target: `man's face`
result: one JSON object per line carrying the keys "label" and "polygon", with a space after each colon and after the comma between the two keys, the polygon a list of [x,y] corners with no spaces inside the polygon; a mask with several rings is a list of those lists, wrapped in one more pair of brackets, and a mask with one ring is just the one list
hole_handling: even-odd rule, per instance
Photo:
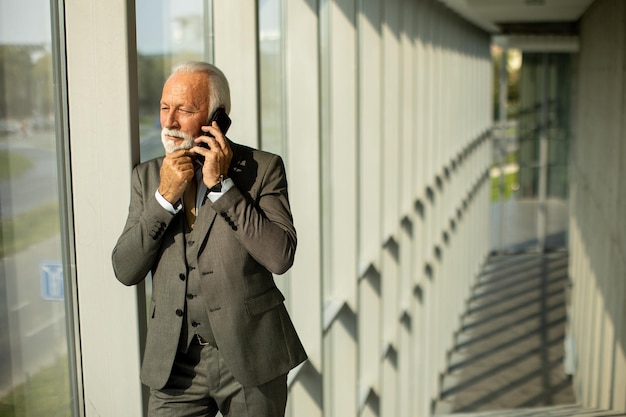
{"label": "man's face", "polygon": [[160,120],[162,128],[162,142],[167,154],[179,149],[189,149],[194,146],[193,139],[201,134],[201,126],[207,121],[209,105],[208,83],[206,74],[198,72],[179,72],[172,75],[166,82],[163,88],[160,106]]}

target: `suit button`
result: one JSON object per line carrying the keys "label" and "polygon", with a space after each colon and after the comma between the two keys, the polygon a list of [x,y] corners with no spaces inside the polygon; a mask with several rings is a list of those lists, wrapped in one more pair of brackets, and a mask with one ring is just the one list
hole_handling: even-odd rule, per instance
{"label": "suit button", "polygon": [[185,274],[181,274],[183,273],[179,274],[179,279],[182,281],[184,281],[186,277]]}
{"label": "suit button", "polygon": [[196,241],[194,241],[191,240],[187,242],[188,247],[189,246],[193,246],[195,242]]}
{"label": "suit button", "polygon": [[184,316],[183,315],[183,311],[181,309],[177,309],[176,311],[176,315],[180,317]]}
{"label": "suit button", "polygon": [[191,325],[193,326],[191,327],[195,327],[194,328],[199,326],[199,323],[195,321],[192,321]]}
{"label": "suit button", "polygon": [[188,294],[187,293],[186,298],[190,300],[194,298],[195,296],[192,294]]}

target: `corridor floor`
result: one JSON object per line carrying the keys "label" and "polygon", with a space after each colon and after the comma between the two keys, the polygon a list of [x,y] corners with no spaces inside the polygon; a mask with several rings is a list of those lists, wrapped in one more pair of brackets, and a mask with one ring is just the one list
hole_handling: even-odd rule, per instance
{"label": "corridor floor", "polygon": [[543,254],[498,255],[491,257],[475,286],[459,331],[456,336],[456,345],[450,356],[448,370],[442,381],[442,392],[440,401],[436,405],[435,414],[477,412],[575,404],[575,399],[570,380],[564,369],[564,339],[566,323],[566,288],[568,284],[568,257],[565,251]]}

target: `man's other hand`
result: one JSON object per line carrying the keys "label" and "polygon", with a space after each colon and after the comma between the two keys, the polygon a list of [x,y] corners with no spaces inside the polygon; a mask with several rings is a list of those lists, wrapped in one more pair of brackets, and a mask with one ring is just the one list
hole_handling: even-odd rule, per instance
{"label": "man's other hand", "polygon": [[187,150],[178,150],[165,155],[160,171],[160,183],[158,189],[159,193],[169,202],[174,205],[181,197],[188,183],[194,179],[194,164],[192,158],[192,153]]}

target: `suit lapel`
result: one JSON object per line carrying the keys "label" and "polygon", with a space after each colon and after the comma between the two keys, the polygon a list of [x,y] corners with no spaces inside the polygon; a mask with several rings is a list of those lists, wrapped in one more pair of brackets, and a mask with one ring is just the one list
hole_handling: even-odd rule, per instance
{"label": "suit lapel", "polygon": [[[214,224],[217,214],[208,201],[208,197],[205,197],[199,210],[194,227],[194,234],[202,239],[202,245],[197,246],[200,250],[205,247],[211,230]],[[233,157],[231,162],[231,166],[229,170],[229,176],[236,176],[240,175],[245,167],[245,159],[238,145],[227,139],[233,152]]]}
{"label": "suit lapel", "polygon": [[201,237],[202,241],[202,245],[198,247],[204,247],[205,244],[211,229],[214,223],[217,213],[213,209],[209,203],[207,203],[208,197],[205,197],[201,206],[195,223],[193,232],[196,236]]}

